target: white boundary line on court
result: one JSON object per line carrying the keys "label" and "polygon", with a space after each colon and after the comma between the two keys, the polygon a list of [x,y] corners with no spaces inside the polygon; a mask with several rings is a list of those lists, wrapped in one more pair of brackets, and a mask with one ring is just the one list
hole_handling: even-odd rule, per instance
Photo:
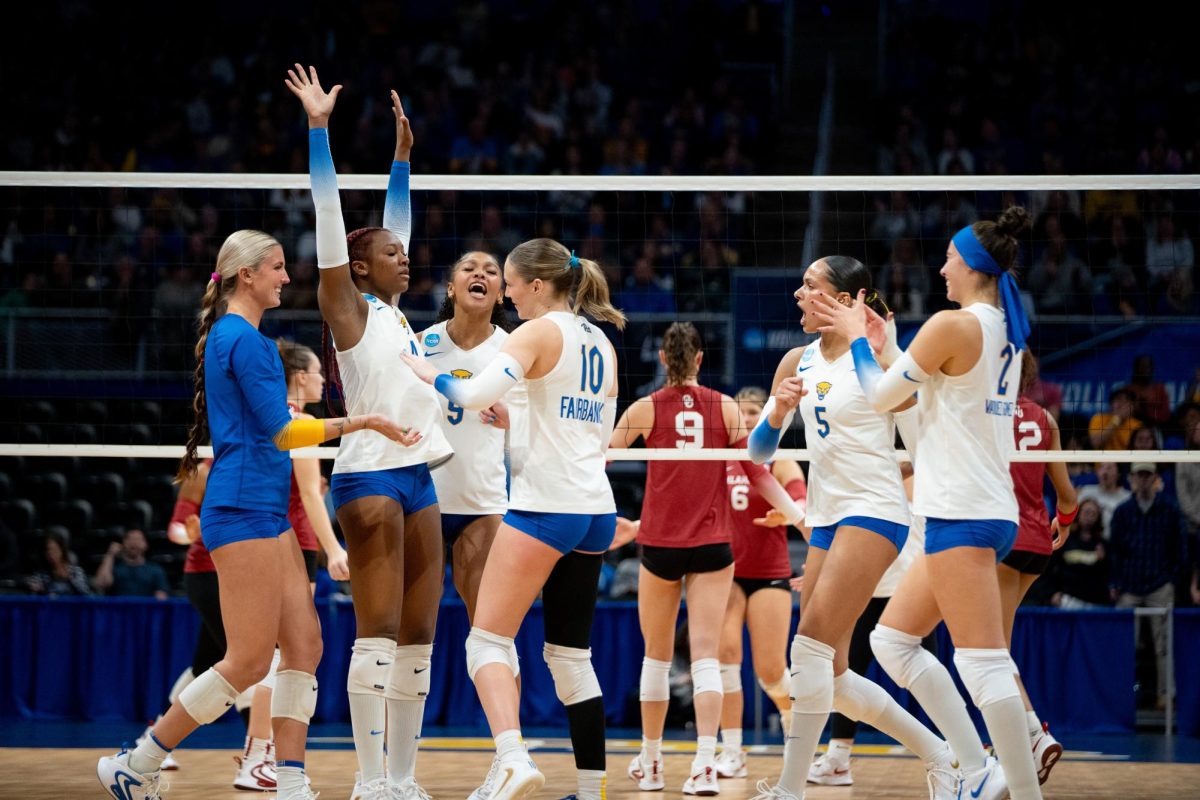
{"label": "white boundary line on court", "polygon": [[[510,191],[571,191],[792,192],[837,191],[885,192],[896,191],[987,191],[1006,190],[1029,191],[1056,189],[1085,190],[1158,190],[1179,191],[1200,189],[1200,175],[1076,175],[848,176],[813,175],[713,176],[473,175],[416,174],[410,178],[411,190]],[[257,189],[310,189],[308,174],[252,173],[213,173],[0,171],[0,187],[92,188]],[[340,190],[386,190],[389,175],[346,174],[337,176]]]}
{"label": "white boundary line on court", "polygon": [[[43,457],[91,457],[180,459],[186,450],[183,445],[118,445],[24,444],[0,443],[0,456]],[[1078,463],[1114,462],[1200,463],[1200,451],[1157,450],[1153,451],[1108,451],[1072,450],[1068,451],[1016,451],[1012,455],[1011,461],[1044,463],[1053,462]],[[746,449],[717,448],[697,450],[666,448],[609,449],[605,457],[610,461],[672,461],[751,460]],[[334,459],[339,449],[335,447],[316,447],[290,451],[293,458]],[[806,461],[810,459],[808,449],[779,449],[774,457]],[[202,458],[212,457],[212,447],[200,447],[197,454]],[[909,461],[906,450],[895,450],[897,460]]]}

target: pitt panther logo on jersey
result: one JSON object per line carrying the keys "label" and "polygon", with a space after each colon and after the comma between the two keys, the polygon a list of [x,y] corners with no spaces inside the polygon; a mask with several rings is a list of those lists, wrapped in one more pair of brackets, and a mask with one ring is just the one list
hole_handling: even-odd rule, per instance
{"label": "pitt panther logo on jersey", "polygon": [[831,391],[832,385],[829,381],[823,381],[816,384],[817,397],[819,401],[823,401],[828,393]]}
{"label": "pitt panther logo on jersey", "polygon": [[451,370],[449,374],[453,377],[459,379],[468,379],[472,377],[472,373],[470,371],[463,369],[455,369]]}

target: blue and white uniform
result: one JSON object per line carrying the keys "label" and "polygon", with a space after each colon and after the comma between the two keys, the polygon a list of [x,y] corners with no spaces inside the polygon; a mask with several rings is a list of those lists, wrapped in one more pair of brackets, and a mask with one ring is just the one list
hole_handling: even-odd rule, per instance
{"label": "blue and white uniform", "polygon": [[811,455],[805,522],[813,528],[810,545],[828,550],[837,528],[843,525],[861,527],[879,534],[893,542],[898,552],[904,547],[910,516],[898,465],[894,457],[895,427],[890,414],[880,415],[869,406],[857,379],[852,354],[848,351],[830,363],[822,356],[819,339],[806,347],[796,368],[796,376],[803,379],[807,393],[800,399],[799,412],[804,422],[806,443]]}
{"label": "blue and white uniform", "polygon": [[[445,398],[441,398],[442,405],[439,421],[440,427],[456,455],[432,473],[443,521],[443,532],[448,542],[469,523],[480,516],[503,514],[508,508],[507,471],[504,463],[505,431],[482,422],[477,411],[469,411]],[[447,332],[447,320],[431,326],[418,336],[425,357],[440,370],[458,378],[469,378],[480,373],[499,353],[509,334],[497,326],[490,337],[468,351],[460,348]]]}
{"label": "blue and white uniform", "polygon": [[212,325],[205,346],[205,395],[214,456],[200,513],[203,543],[210,552],[232,542],[261,538],[273,538],[291,528],[287,516],[291,469],[290,455],[276,447],[273,437],[291,421],[284,372],[276,345],[240,315],[226,314]]}
{"label": "blue and white uniform", "polygon": [[553,546],[564,554],[571,551],[605,552],[615,533],[615,502],[605,470],[605,457],[611,432],[612,409],[609,395],[616,379],[616,367],[612,346],[598,327],[583,317],[567,312],[550,312],[543,317],[559,327],[563,342],[558,362],[543,378],[521,380],[507,395],[510,412],[510,455],[512,470],[509,510],[503,522]]}
{"label": "blue and white uniform", "polygon": [[1022,355],[1006,337],[1005,312],[987,303],[975,303],[963,309],[978,319],[982,335],[982,349],[975,365],[963,375],[951,376],[938,372],[927,379],[918,391],[920,469],[915,470],[913,511],[926,518],[926,553],[934,553],[958,546],[993,547],[1001,559],[1011,548],[1017,532],[1019,512],[1009,468],[1014,443],[1012,418],[1018,395]]}
{"label": "blue and white uniform", "polygon": [[433,388],[416,377],[399,359],[400,352],[420,356],[419,341],[402,311],[371,295],[363,295],[369,305],[362,338],[352,347],[336,353],[349,416],[377,412],[422,434],[422,440],[408,448],[374,431],[362,430],[344,435],[334,464],[331,486],[335,508],[362,496],[383,495],[398,501],[409,514],[438,502],[428,465],[448,458],[453,452],[440,426],[441,404]]}

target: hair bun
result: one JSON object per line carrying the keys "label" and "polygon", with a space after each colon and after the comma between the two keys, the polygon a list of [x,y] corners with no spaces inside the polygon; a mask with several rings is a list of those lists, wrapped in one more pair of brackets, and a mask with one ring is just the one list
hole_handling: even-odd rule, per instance
{"label": "hair bun", "polygon": [[997,221],[996,226],[1000,233],[1015,238],[1019,237],[1031,223],[1031,217],[1028,211],[1022,206],[1013,205],[1004,210]]}

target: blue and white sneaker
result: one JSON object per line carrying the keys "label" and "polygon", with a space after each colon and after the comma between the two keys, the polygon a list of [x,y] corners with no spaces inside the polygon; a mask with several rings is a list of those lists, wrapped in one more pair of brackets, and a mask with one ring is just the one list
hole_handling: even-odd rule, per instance
{"label": "blue and white sneaker", "polygon": [[983,767],[971,773],[961,773],[958,791],[958,797],[962,800],[1002,800],[1008,797],[1008,790],[1005,776],[1001,766],[997,759],[992,756],[988,756]]}
{"label": "blue and white sneaker", "polygon": [[130,751],[124,749],[117,754],[100,758],[97,765],[97,777],[109,796],[115,800],[161,800],[160,789],[160,771],[144,775],[135,771],[129,767]]}

